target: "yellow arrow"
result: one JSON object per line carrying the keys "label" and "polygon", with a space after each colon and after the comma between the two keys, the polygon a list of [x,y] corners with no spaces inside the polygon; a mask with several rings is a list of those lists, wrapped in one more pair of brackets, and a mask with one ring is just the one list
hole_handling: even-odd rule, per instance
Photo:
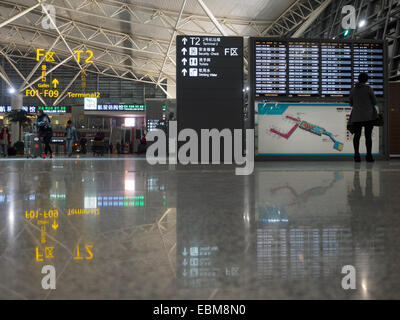
{"label": "yellow arrow", "polygon": [[52,228],[55,230],[57,230],[59,226],[56,221],[56,219],[54,219],[54,221],[52,225]]}
{"label": "yellow arrow", "polygon": [[57,89],[57,85],[59,84],[59,81],[55,78],[52,82],[52,83],[55,89],[56,87]]}
{"label": "yellow arrow", "polygon": [[46,243],[46,228],[44,224],[42,227],[41,225],[41,242],[42,244]]}

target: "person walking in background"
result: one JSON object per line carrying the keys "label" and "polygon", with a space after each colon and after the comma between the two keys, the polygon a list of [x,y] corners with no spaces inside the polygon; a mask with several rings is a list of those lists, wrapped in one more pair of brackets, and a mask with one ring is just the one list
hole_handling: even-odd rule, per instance
{"label": "person walking in background", "polygon": [[95,136],[94,140],[97,141],[103,141],[105,139],[105,135],[104,132],[103,132],[101,127],[99,127]]}
{"label": "person walking in background", "polygon": [[349,122],[353,127],[354,133],[353,141],[354,149],[354,162],[361,162],[359,148],[362,129],[364,126],[367,154],[366,158],[367,162],[374,162],[372,154],[372,135],[374,124],[378,117],[378,113],[376,108],[377,100],[373,90],[367,83],[369,78],[367,73],[361,73],[358,78],[359,83],[356,83],[350,94],[350,105],[352,110]]}
{"label": "person walking in background", "polygon": [[51,159],[52,158],[54,157],[53,153],[50,145],[53,133],[51,125],[51,121],[48,115],[43,112],[43,110],[39,110],[36,122],[36,129],[39,137],[42,138],[45,145],[44,156],[45,159],[49,153]]}
{"label": "person walking in background", "polygon": [[68,120],[67,125],[65,131],[66,142],[67,148],[68,157],[70,157],[72,156],[73,148],[73,144],[78,140],[76,128],[72,125],[72,121],[70,120]]}
{"label": "person walking in background", "polygon": [[11,143],[10,142],[10,134],[7,127],[3,127],[2,131],[0,133],[0,142],[1,150],[3,154],[4,157],[7,157],[8,153],[8,148]]}

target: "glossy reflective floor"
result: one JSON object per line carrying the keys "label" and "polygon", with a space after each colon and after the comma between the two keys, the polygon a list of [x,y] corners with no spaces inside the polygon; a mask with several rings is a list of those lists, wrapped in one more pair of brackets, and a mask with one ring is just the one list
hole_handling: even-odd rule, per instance
{"label": "glossy reflective floor", "polygon": [[[348,162],[282,162],[258,163],[252,176],[245,177],[235,176],[233,167],[177,166],[169,165],[151,166],[143,159],[83,159],[30,160],[0,160],[0,299],[386,299],[400,298],[400,161],[355,164]],[[44,265],[54,265],[57,277],[56,290],[43,290],[41,283],[44,276],[41,272]],[[344,265],[354,266],[356,273],[356,290],[344,290],[341,285]]]}

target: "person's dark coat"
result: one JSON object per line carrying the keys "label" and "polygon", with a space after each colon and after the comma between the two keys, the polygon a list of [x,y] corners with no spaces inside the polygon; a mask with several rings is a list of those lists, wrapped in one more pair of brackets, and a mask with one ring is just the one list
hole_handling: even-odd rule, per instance
{"label": "person's dark coat", "polygon": [[350,105],[352,106],[352,110],[350,118],[350,123],[364,122],[376,120],[378,117],[377,111],[375,107],[377,104],[377,100],[372,88],[368,85],[360,83],[357,83],[350,93]]}

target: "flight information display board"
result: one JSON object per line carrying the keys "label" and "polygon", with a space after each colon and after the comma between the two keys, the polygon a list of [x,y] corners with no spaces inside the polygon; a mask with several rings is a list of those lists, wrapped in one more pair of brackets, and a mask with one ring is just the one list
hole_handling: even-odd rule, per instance
{"label": "flight information display board", "polygon": [[255,72],[256,80],[256,94],[269,97],[280,96],[287,96],[287,63],[286,59],[287,53],[287,47],[285,43],[281,41],[256,41],[256,63],[255,61],[256,68]]}
{"label": "flight information display board", "polygon": [[250,42],[251,54],[251,82],[255,98],[285,100],[296,101],[300,100],[309,101],[325,99],[344,101],[349,97],[351,90],[358,80],[358,76],[362,71],[369,75],[369,83],[373,89],[378,99],[383,99],[385,95],[386,68],[385,64],[386,58],[386,44],[380,41],[313,40],[268,38],[251,38]]}
{"label": "flight information display board", "polygon": [[316,42],[294,42],[290,41],[288,44],[288,49],[289,53],[288,58],[289,73],[288,77],[289,87],[289,97],[310,97],[319,96],[319,85],[320,81],[319,74],[319,65],[320,61],[319,56],[319,44]]}
{"label": "flight information display board", "polygon": [[359,74],[363,72],[369,74],[369,84],[374,90],[376,96],[381,98],[384,94],[384,52],[382,43],[354,43],[353,63],[354,67],[354,82],[356,82]]}
{"label": "flight information display board", "polygon": [[352,85],[353,78],[352,69],[352,52],[350,43],[326,42],[321,42],[321,91],[322,97],[340,97],[349,96]]}

